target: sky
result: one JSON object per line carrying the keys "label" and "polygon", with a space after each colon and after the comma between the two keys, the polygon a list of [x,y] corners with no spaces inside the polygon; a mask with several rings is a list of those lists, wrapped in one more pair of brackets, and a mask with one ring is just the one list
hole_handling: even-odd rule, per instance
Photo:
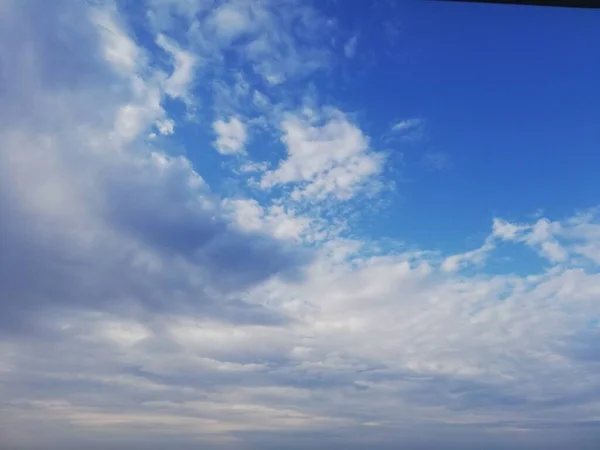
{"label": "sky", "polygon": [[599,11],[418,1],[182,0],[54,0],[0,0],[0,450],[307,449],[593,449],[600,443],[600,156]]}

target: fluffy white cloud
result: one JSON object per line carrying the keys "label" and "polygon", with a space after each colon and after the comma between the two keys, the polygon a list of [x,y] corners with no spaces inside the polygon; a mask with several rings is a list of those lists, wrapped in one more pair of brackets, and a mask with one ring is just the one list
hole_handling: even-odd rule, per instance
{"label": "fluffy white cloud", "polygon": [[245,124],[237,117],[232,116],[228,121],[218,120],[213,124],[214,131],[217,135],[215,146],[218,152],[225,155],[245,153],[245,146],[247,139],[247,129]]}
{"label": "fluffy white cloud", "polygon": [[340,199],[347,199],[353,196],[359,189],[363,188],[379,174],[383,161],[383,155],[373,151],[369,147],[368,139],[359,128],[352,124],[342,112],[336,109],[329,108],[319,112],[310,111],[307,115],[290,115],[282,122],[281,127],[283,133],[282,140],[287,149],[287,158],[280,163],[279,167],[264,174],[260,183],[263,188],[270,188],[277,185],[292,183],[298,184],[291,196],[295,200],[306,198],[313,200],[322,200],[330,196]]}
{"label": "fluffy white cloud", "polygon": [[175,125],[173,120],[168,119],[164,119],[157,122],[156,126],[161,135],[170,135],[174,133],[174,127]]}
{"label": "fluffy white cloud", "polygon": [[300,215],[293,209],[280,204],[275,204],[265,207],[261,206],[256,200],[244,199],[226,199],[224,202],[226,209],[230,211],[236,224],[243,229],[249,231],[261,231],[280,239],[301,241],[312,243],[331,236],[332,232],[331,226],[322,220]]}
{"label": "fluffy white cloud", "polygon": [[513,224],[504,220],[499,219],[495,218],[493,222],[493,235],[498,237],[504,240],[513,241],[517,239],[518,234],[526,228],[526,226]]}

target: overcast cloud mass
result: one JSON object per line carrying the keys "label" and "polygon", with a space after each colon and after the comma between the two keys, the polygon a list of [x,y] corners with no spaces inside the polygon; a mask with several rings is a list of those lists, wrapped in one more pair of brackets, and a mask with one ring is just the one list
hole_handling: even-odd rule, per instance
{"label": "overcast cloud mass", "polygon": [[[423,449],[594,448],[600,440],[600,212],[594,204],[569,204],[569,214],[554,217],[531,209],[527,215],[488,216],[475,234],[465,231],[457,248],[394,235],[394,226],[369,228],[419,187],[408,189],[406,180],[422,172],[418,186],[461,166],[444,149],[423,147],[436,128],[420,109],[383,120],[351,106],[327,88],[381,64],[374,42],[336,15],[343,6],[291,0],[147,0],[142,2],[1,0],[0,5],[0,449],[330,449]],[[393,53],[401,27],[390,20],[380,31],[381,53]],[[431,208],[428,222],[442,230],[446,213]]]}

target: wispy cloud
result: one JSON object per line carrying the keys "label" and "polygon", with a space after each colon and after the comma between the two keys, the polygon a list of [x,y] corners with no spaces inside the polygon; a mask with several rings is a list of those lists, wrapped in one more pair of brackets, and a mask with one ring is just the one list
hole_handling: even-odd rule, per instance
{"label": "wispy cloud", "polygon": [[450,157],[446,153],[440,152],[426,152],[423,157],[422,160],[423,165],[429,170],[434,171],[442,171],[448,169],[452,167],[452,162]]}
{"label": "wispy cloud", "polygon": [[424,132],[425,120],[418,118],[413,118],[409,119],[401,120],[392,124],[384,136],[384,140],[388,142],[396,140],[415,141],[423,138]]}
{"label": "wispy cloud", "polygon": [[168,53],[172,61],[173,67],[172,73],[164,80],[164,87],[166,94],[175,99],[180,99],[189,103],[191,101],[188,96],[188,91],[193,80],[196,59],[194,55],[188,51],[182,49],[175,43],[167,38],[163,34],[159,34],[156,39],[157,45],[161,47],[164,51]]}
{"label": "wispy cloud", "polygon": [[352,58],[355,56],[358,42],[358,36],[354,36],[351,38],[345,43],[344,48],[344,53],[347,58]]}

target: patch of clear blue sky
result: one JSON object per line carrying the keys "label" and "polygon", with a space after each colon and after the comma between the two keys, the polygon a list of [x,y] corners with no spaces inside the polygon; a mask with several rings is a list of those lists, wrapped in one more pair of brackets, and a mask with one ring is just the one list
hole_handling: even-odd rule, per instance
{"label": "patch of clear blue sky", "polygon": [[[315,2],[316,7],[337,20],[340,38],[359,37],[355,57],[335,64],[333,71],[302,81],[315,86],[321,102],[334,104],[358,117],[361,128],[371,137],[374,148],[391,151],[391,161],[400,171],[388,171],[398,185],[385,214],[365,217],[355,230],[359,234],[400,239],[423,248],[453,252],[478,247],[489,232],[493,216],[524,220],[541,208],[549,217],[560,218],[598,203],[600,188],[600,82],[600,11],[573,9],[451,3],[408,0],[393,2],[336,1]],[[200,114],[201,127],[192,124],[179,129],[177,138],[201,173],[214,188],[231,173],[223,169],[222,159],[210,146],[210,110]],[[425,122],[424,138],[415,142],[384,143],[382,136],[394,121],[421,117]],[[444,153],[451,167],[441,170],[430,170],[422,163],[425,153]],[[280,151],[275,140],[263,143],[254,140],[250,145],[271,156]],[[199,85],[198,100],[208,99]]]}
{"label": "patch of clear blue sky", "polygon": [[[356,30],[359,40],[354,65],[368,64],[361,69],[348,67],[344,84],[332,84],[330,94],[341,100],[347,109],[360,111],[367,120],[369,135],[378,136],[392,120],[419,117],[426,120],[425,139],[418,143],[398,145],[396,151],[404,153],[407,164],[404,173],[406,181],[399,184],[400,199],[390,206],[389,215],[369,224],[370,232],[416,241],[422,245],[448,250],[458,250],[472,245],[467,239],[489,231],[492,216],[522,219],[540,209],[557,218],[571,214],[574,209],[590,207],[598,202],[600,179],[597,174],[600,161],[600,62],[600,11],[573,9],[410,1],[382,2],[378,8],[370,7],[368,2],[339,2],[330,4],[331,13],[339,17],[345,28]],[[424,171],[417,162],[426,151],[444,152],[453,164],[449,170],[433,172]],[[385,31],[391,28],[398,30],[393,43]]]}

